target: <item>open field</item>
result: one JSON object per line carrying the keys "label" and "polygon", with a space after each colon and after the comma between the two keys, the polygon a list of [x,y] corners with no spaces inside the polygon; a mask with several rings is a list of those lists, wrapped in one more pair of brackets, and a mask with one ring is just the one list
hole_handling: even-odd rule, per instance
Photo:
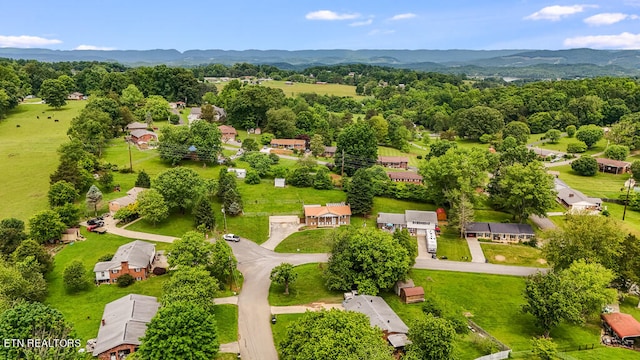
{"label": "open field", "polygon": [[[69,263],[75,260],[81,260],[86,268],[88,279],[92,281],[95,277],[92,271],[95,264],[102,255],[115,253],[119,246],[133,240],[109,234],[100,235],[83,231],[86,241],[77,242],[72,245],[67,245],[54,256],[54,269],[47,277],[49,289],[45,303],[61,311],[67,320],[73,323],[79,338],[85,340],[96,337],[104,308],[107,303],[131,293],[160,297],[162,292],[162,286],[169,276],[154,276],[147,280],[137,282],[125,289],[114,285],[90,286],[87,290],[74,294],[69,294],[65,291],[62,279],[63,270]],[[171,244],[161,243],[156,243],[156,250],[168,249]]]}
{"label": "open field", "polygon": [[342,300],[342,292],[336,291],[331,291],[326,289],[322,275],[323,270],[326,264],[320,263],[311,263],[294,267],[298,277],[297,281],[289,286],[290,295],[284,295],[284,286],[272,283],[269,290],[269,304],[273,306],[284,306],[309,304],[313,302],[340,303]]}
{"label": "open field", "polygon": [[598,172],[593,176],[580,176],[572,170],[570,165],[564,165],[551,169],[560,172],[559,179],[563,181],[572,188],[580,191],[589,196],[605,198],[617,198],[620,193],[620,189],[624,187],[624,183],[630,176],[624,174],[618,175],[607,173]]}
{"label": "open field", "polygon": [[292,234],[285,239],[275,248],[275,252],[284,253],[294,253],[298,252],[303,253],[327,253],[331,251],[332,244],[331,237],[332,229],[317,229],[315,230],[306,230],[297,232]]}
{"label": "open field", "polygon": [[[536,147],[561,152],[566,152],[568,144],[573,143],[577,143],[580,141],[575,138],[563,137],[558,141],[559,142],[554,144],[546,141],[542,143],[536,145]],[[579,155],[591,155],[602,152],[604,151],[607,145],[607,140],[603,138],[599,141],[584,153]]]}
{"label": "open field", "polygon": [[[378,146],[378,156],[392,156],[407,157],[409,160],[409,166],[418,167],[421,160],[416,157],[419,156],[424,156],[429,151],[420,149],[414,146],[411,146],[411,150],[409,153],[405,153],[397,149],[389,147],[382,146]],[[388,169],[388,171],[404,171],[401,169]]]}
{"label": "open field", "polygon": [[[58,162],[57,147],[68,140],[66,132],[72,118],[76,116],[87,102],[81,101],[69,101],[67,105],[58,110],[54,110],[45,104],[22,104],[11,111],[6,119],[0,121],[0,169],[4,170],[3,175],[0,179],[0,197],[7,206],[3,206],[0,210],[0,219],[10,217],[26,220],[36,212],[48,208],[47,194],[49,187],[49,175],[56,170]],[[47,120],[48,115],[53,118]],[[56,118],[60,122],[53,122]]]}
{"label": "open field", "polygon": [[542,251],[539,249],[524,245],[512,244],[500,244],[480,243],[482,249],[486,258],[490,263],[521,266],[536,267],[546,267],[546,261],[542,258]]}
{"label": "open field", "polygon": [[[362,96],[356,95],[355,86],[338,84],[311,84],[294,82],[291,86],[284,83],[287,81],[279,81],[271,80],[262,82],[261,85],[273,88],[281,89],[287,97],[294,97],[302,93],[315,93],[323,95],[332,95],[342,97],[351,97],[357,99],[363,99],[366,97]],[[217,83],[216,86],[220,86]]]}

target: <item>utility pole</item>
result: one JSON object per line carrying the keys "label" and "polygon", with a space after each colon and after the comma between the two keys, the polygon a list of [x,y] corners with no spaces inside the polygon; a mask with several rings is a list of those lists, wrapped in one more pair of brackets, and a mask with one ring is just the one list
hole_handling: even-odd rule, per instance
{"label": "utility pole", "polygon": [[630,189],[632,185],[632,181],[631,177],[630,177],[626,184],[627,186],[627,191],[625,203],[623,212],[622,221],[625,221],[626,211],[629,200]]}
{"label": "utility pole", "polygon": [[222,214],[223,212],[224,224],[224,228],[225,234],[227,230],[226,213],[224,207],[221,210]]}
{"label": "utility pole", "polygon": [[130,171],[132,174],[133,170],[132,165],[132,161],[131,144],[130,140],[129,138],[128,145],[129,160],[130,164]]}
{"label": "utility pole", "polygon": [[342,150],[341,167],[341,179],[340,186],[342,190],[344,179],[344,149]]}
{"label": "utility pole", "polygon": [[232,291],[233,277],[233,268],[231,258],[231,256],[228,257],[229,261],[230,269],[229,290]]}

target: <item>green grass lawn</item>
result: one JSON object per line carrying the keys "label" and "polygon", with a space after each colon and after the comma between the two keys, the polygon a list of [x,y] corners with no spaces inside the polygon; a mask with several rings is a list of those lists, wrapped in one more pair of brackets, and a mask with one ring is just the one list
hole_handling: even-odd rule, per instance
{"label": "green grass lawn", "polygon": [[546,263],[542,257],[542,253],[540,249],[524,245],[512,244],[498,244],[480,243],[482,249],[486,258],[490,263],[521,266],[538,267],[543,267],[547,266]]}
{"label": "green grass lawn", "polygon": [[442,227],[442,233],[438,236],[437,253],[438,257],[446,256],[449,260],[464,261],[471,261],[471,254],[467,243],[465,239],[460,238],[459,234],[454,230],[448,227]]}
{"label": "green grass lawn", "polygon": [[298,252],[303,253],[327,253],[331,251],[332,243],[331,234],[334,230],[330,229],[317,229],[315,230],[306,230],[297,232],[292,234],[285,239],[275,248],[275,252],[286,253],[294,253]]}
{"label": "green grass lawn", "polygon": [[[67,320],[73,323],[79,337],[84,340],[96,337],[104,308],[107,303],[131,293],[160,297],[162,292],[162,286],[169,276],[154,276],[147,280],[137,282],[126,288],[122,288],[112,285],[90,286],[88,290],[73,294],[69,294],[65,291],[62,280],[62,274],[65,267],[73,260],[81,260],[87,271],[87,275],[90,280],[94,280],[93,267],[100,257],[106,254],[113,254],[119,246],[133,240],[109,234],[99,235],[92,233],[83,232],[87,240],[68,245],[55,255],[53,271],[47,277],[49,289],[45,303],[61,311]],[[156,250],[166,250],[171,245],[164,243],[156,243]]]}
{"label": "green grass lawn", "polygon": [[148,222],[144,219],[139,220],[125,227],[127,230],[151,233],[169,236],[181,237],[185,233],[188,231],[195,230],[193,215],[189,212],[185,214],[174,213],[164,222],[154,225]]}
{"label": "green grass lawn", "polygon": [[214,312],[218,330],[218,340],[220,344],[233,342],[238,340],[238,309],[237,305],[228,304],[214,305]]}
{"label": "green grass lawn", "polygon": [[316,84],[298,83],[296,82],[291,85],[285,84],[285,81],[278,81],[273,80],[261,82],[261,85],[269,87],[281,89],[287,97],[294,97],[302,93],[315,93],[323,95],[331,95],[343,97],[351,97],[357,99],[363,99],[366,97],[362,96],[356,95],[355,86],[339,84]]}
{"label": "green grass lawn", "polygon": [[[16,217],[25,221],[36,212],[48,207],[47,193],[49,189],[49,175],[54,172],[58,164],[58,155],[56,151],[60,144],[69,141],[66,132],[72,118],[76,116],[85,105],[84,101],[71,102],[57,111],[44,104],[22,104],[10,111],[6,119],[0,120],[0,168],[5,170],[0,180],[0,198],[7,206],[3,206],[0,210],[0,218]],[[49,115],[53,119],[46,119]],[[53,122],[56,118],[60,122]]]}
{"label": "green grass lawn", "polygon": [[296,314],[283,314],[277,315],[277,323],[272,325],[272,330],[274,342],[279,353],[279,345],[281,341],[285,339],[287,328],[289,324],[296,320],[300,318],[305,314],[300,313]]}
{"label": "green grass lawn", "polygon": [[215,358],[215,360],[236,360],[237,358],[237,354],[233,353],[218,353]]}
{"label": "green grass lawn", "polygon": [[298,275],[298,279],[294,284],[290,285],[290,295],[284,295],[284,286],[272,283],[269,290],[269,303],[273,306],[284,306],[309,304],[313,302],[340,303],[342,300],[342,293],[337,291],[331,291],[326,289],[322,275],[322,270],[327,264],[313,263],[294,267]]}
{"label": "green grass lawn", "polygon": [[[536,145],[536,147],[561,152],[566,152],[568,144],[573,143],[577,143],[580,141],[575,138],[562,137],[558,142],[554,144],[549,142],[544,142]],[[602,152],[604,151],[607,145],[607,140],[603,138],[595,144],[589,149],[581,155],[591,155]]]}
{"label": "green grass lawn", "polygon": [[[397,149],[389,147],[382,146],[378,146],[378,156],[392,156],[407,157],[409,161],[409,166],[413,166],[417,167],[421,160],[418,159],[417,156],[424,156],[428,151],[420,149],[414,146],[410,147],[411,151],[409,153],[405,153]],[[389,169],[389,171],[398,171],[398,169]],[[399,171],[403,171],[400,168]]]}
{"label": "green grass lawn", "polygon": [[559,179],[563,181],[572,188],[580,191],[589,196],[605,198],[617,198],[620,193],[620,189],[624,187],[624,182],[629,179],[628,175],[620,175],[598,172],[593,176],[581,176],[574,172],[569,165],[558,166],[552,169],[560,172]]}

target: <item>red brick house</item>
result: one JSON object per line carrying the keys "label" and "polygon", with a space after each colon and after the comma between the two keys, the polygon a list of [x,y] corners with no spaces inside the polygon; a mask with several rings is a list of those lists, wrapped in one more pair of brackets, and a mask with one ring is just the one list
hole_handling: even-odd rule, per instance
{"label": "red brick house", "polygon": [[606,172],[616,174],[622,174],[630,172],[631,162],[621,161],[605,158],[596,158],[600,172]]}
{"label": "red brick house", "polygon": [[94,266],[95,280],[97,284],[112,284],[117,282],[117,278],[125,274],[129,274],[136,280],[143,280],[148,278],[156,255],[155,244],[150,243],[139,240],[137,240],[120,246],[110,261],[99,262]]}
{"label": "red brick house", "polygon": [[351,210],[350,205],[342,203],[329,203],[325,206],[315,205],[305,205],[304,207],[305,225],[309,227],[337,227],[350,224]]}
{"label": "red brick house", "polygon": [[333,146],[325,146],[324,149],[324,151],[322,155],[324,157],[331,158],[335,156],[336,151],[337,147]]}
{"label": "red brick house", "polygon": [[398,168],[407,169],[408,167],[408,163],[409,161],[407,157],[387,156],[379,156],[378,159],[378,164],[383,166],[385,167],[394,168]]}
{"label": "red brick house", "polygon": [[140,340],[145,334],[147,325],[156,314],[160,305],[155,297],[135,294],[130,294],[106,304],[101,321],[97,338],[93,346],[93,356],[103,360],[118,360],[123,359],[128,355],[137,351],[140,344]]}
{"label": "red brick house", "polygon": [[391,181],[396,182],[402,182],[411,183],[422,184],[423,178],[422,176],[416,173],[412,172],[387,172],[387,174],[391,180]]}
{"label": "red brick house", "polygon": [[139,130],[134,130],[130,131],[130,141],[138,145],[147,144],[151,142],[157,142],[159,136],[155,132],[146,130],[141,130],[137,129]]}
{"label": "red brick house", "polygon": [[237,132],[235,128],[231,126],[225,125],[221,125],[217,127],[221,132],[222,136],[221,137],[222,142],[235,141],[235,137],[237,136]]}
{"label": "red brick house", "polygon": [[272,148],[285,149],[290,149],[305,150],[306,141],[302,139],[272,139],[270,143]]}

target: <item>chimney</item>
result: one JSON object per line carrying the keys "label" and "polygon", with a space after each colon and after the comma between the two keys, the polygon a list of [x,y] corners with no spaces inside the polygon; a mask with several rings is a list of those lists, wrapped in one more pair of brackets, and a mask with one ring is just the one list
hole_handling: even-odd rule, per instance
{"label": "chimney", "polygon": [[570,198],[574,197],[574,195],[575,194],[571,193],[569,195]]}
{"label": "chimney", "polygon": [[121,264],[121,269],[122,273],[129,273],[128,261],[122,261]]}
{"label": "chimney", "polygon": [[101,321],[101,325],[104,326],[105,326],[105,319],[102,319]]}

